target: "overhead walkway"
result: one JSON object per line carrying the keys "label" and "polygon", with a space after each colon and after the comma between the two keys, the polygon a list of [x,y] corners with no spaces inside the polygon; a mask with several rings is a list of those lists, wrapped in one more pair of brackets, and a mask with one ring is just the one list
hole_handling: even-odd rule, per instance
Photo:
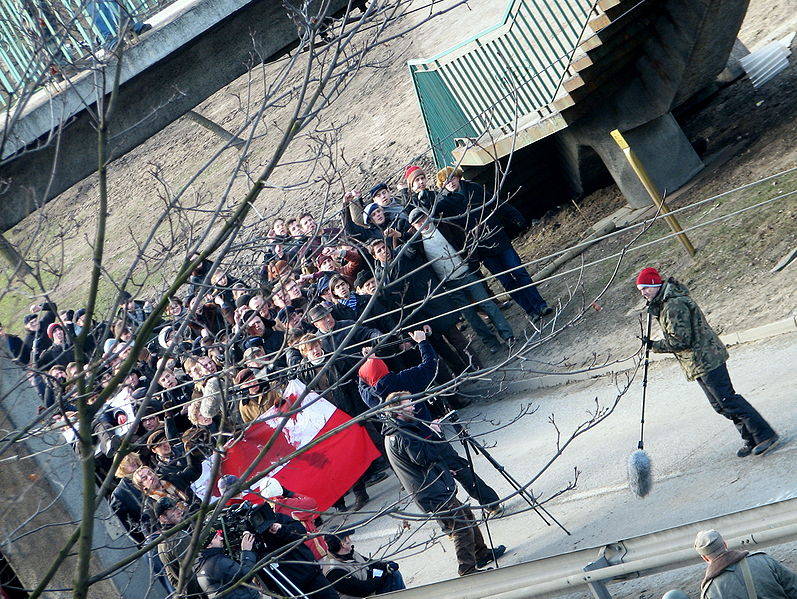
{"label": "overhead walkway", "polygon": [[[109,131],[111,160],[117,159],[146,140],[263,60],[282,52],[298,39],[297,28],[281,0],[178,0],[148,20],[154,27],[139,37],[123,54],[117,110]],[[5,93],[6,111],[0,114],[0,182],[0,232],[9,229],[38,207],[96,171],[96,134],[93,115],[99,85],[109,92],[117,62],[97,63],[96,52],[86,54],[85,39],[91,40],[95,30],[87,30],[84,37],[70,37],[71,43],[59,46],[66,51],[83,52],[77,64],[85,64],[86,70],[75,73],[63,72],[69,81],[59,89],[51,83],[24,101]],[[29,75],[38,80],[55,63],[35,62]],[[6,86],[18,85],[9,79],[11,69],[0,54],[0,66]],[[332,14],[348,5],[346,0],[330,0],[326,14]],[[25,57],[20,55],[16,68],[20,69]],[[315,0],[310,9],[321,4]]]}
{"label": "overhead walkway", "polygon": [[[409,63],[437,164],[459,163],[466,167],[483,167],[542,141],[547,152],[557,154],[537,164],[523,162],[527,180],[549,177],[552,161],[570,193],[582,192],[586,159],[597,154],[633,207],[648,205],[650,200],[608,133],[618,128],[640,156],[661,191],[673,192],[704,167],[673,117],[671,111],[711,83],[725,66],[749,2],[744,0],[512,0],[501,24],[432,58]],[[482,70],[468,66],[483,63]]]}

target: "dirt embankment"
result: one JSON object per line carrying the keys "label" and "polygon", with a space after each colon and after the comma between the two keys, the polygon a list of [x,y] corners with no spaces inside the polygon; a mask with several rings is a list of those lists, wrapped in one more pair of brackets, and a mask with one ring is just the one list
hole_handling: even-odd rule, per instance
{"label": "dirt embankment", "polygon": [[[601,311],[588,310],[577,326],[568,327],[536,357],[552,362],[584,363],[592,354],[621,356],[634,348],[635,314],[641,305],[631,282],[640,266],[654,265],[688,284],[716,327],[728,331],[782,319],[795,307],[794,265],[779,275],[768,274],[773,264],[797,243],[795,219],[797,204],[793,196],[689,232],[699,254],[690,259],[673,240],[638,249],[640,245],[667,234],[665,225],[655,225],[638,239],[620,265],[615,279],[599,301]],[[336,211],[342,188],[366,188],[378,180],[397,181],[404,165],[422,155],[428,146],[405,60],[430,55],[496,21],[504,6],[503,0],[466,4],[376,50],[345,92],[323,114],[323,123],[345,124],[334,143],[335,152],[324,169],[304,162],[312,152],[309,139],[300,140],[286,156],[293,165],[279,169],[256,205],[267,220],[277,214],[294,215],[305,209]],[[758,91],[745,78],[722,90],[681,121],[690,138],[707,138],[707,158],[736,146],[735,154],[671,204],[677,209],[797,165],[797,101],[797,68],[793,66]],[[112,165],[110,171],[111,205],[106,253],[108,273],[117,278],[125,272],[140,236],[169,195],[180,189],[217,149],[220,141],[194,123],[181,119]],[[66,192],[40,212],[46,227],[42,234],[36,217],[29,218],[14,230],[13,239],[41,239],[40,248],[62,264],[67,277],[50,281],[54,297],[65,305],[82,306],[90,259],[90,240],[96,220],[97,184],[93,177]],[[540,261],[529,269],[535,271],[549,260],[548,256],[577,242],[587,227],[625,204],[614,185],[547,214],[515,243],[523,258]],[[614,256],[635,237],[631,230],[594,246],[539,287],[551,303],[563,303],[573,295],[558,322],[567,322],[608,283],[616,258],[592,265],[597,260]],[[199,112],[232,130],[245,121],[278,71],[280,64],[255,69],[198,107]],[[783,35],[797,26],[790,1],[753,1],[739,37],[751,50]],[[705,223],[795,187],[797,178],[789,176],[709,202],[678,215],[684,227]],[[240,198],[250,185],[246,176],[230,176],[239,155],[230,149],[200,175],[186,195],[199,207],[211,206],[229,183],[233,198]],[[252,143],[247,169],[256,173],[271,154],[285,109],[273,111]],[[31,298],[21,289],[2,298],[0,316],[14,329]],[[151,274],[145,289],[170,278],[168,267]],[[518,332],[528,324],[515,306],[509,313]],[[419,23],[429,12],[420,11],[408,17],[405,24]],[[205,224],[203,212],[191,215],[197,232]],[[580,265],[583,258],[584,272],[561,276],[563,271]],[[307,178],[309,183],[293,190],[288,184]],[[175,246],[175,255],[181,257],[182,246]]]}

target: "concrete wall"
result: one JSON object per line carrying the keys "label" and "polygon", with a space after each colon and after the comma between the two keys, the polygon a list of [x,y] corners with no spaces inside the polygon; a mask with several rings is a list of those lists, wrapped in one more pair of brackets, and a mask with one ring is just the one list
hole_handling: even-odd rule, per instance
{"label": "concrete wall", "polygon": [[[110,161],[118,158],[146,140],[257,64],[282,51],[298,39],[297,29],[280,0],[190,0],[170,21],[146,34],[123,56],[118,109],[110,128]],[[6,179],[8,185],[0,188],[0,200],[4,208],[0,213],[0,232],[11,228],[36,208],[97,170],[96,133],[92,114],[103,77],[111,77],[114,67],[112,63],[102,71],[86,72],[63,92],[51,98],[42,91],[13,126],[8,152],[29,149],[0,167],[0,180]],[[335,11],[347,5],[344,0],[332,0],[330,10]],[[59,139],[44,143],[51,131],[59,135]]]}
{"label": "concrete wall", "polygon": [[[78,459],[75,453],[58,432],[37,433],[33,428],[31,434],[10,446],[0,442],[0,550],[26,588],[34,588],[75,529],[81,518],[83,497]],[[23,371],[9,360],[4,348],[0,352],[0,428],[5,436],[23,428],[35,420],[40,400],[25,378]],[[149,562],[143,557],[107,580],[92,586],[89,596],[105,599],[159,599],[166,596],[160,584],[151,580]],[[120,523],[103,499],[95,513],[92,572],[97,573],[128,555],[135,549]],[[48,586],[53,589],[68,589],[72,586],[73,558],[68,558]],[[56,590],[44,595],[49,599],[66,599],[73,594],[67,590]]]}

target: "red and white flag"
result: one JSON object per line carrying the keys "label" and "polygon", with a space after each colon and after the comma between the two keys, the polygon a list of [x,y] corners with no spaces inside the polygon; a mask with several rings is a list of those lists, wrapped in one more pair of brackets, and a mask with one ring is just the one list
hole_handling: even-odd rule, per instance
{"label": "red and white flag", "polygon": [[[221,474],[241,475],[256,459],[260,451],[271,441],[271,446],[254,469],[252,476],[265,470],[286,456],[304,447],[330,431],[353,419],[314,392],[309,392],[302,398],[306,386],[297,379],[289,382],[283,395],[284,403],[272,408],[251,424],[241,439],[229,444],[221,468]],[[274,477],[284,488],[316,500],[319,510],[324,511],[347,492],[373,461],[380,455],[365,429],[360,424],[354,424],[319,442],[270,472],[269,476]],[[275,430],[284,422],[284,427],[279,431]],[[297,409],[300,397],[302,406]]]}

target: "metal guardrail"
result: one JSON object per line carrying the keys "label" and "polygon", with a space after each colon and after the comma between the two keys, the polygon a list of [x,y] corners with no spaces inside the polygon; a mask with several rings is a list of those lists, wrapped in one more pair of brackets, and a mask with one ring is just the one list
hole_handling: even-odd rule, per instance
{"label": "metal guardrail", "polygon": [[421,586],[385,595],[390,598],[403,599],[438,597],[455,597],[459,599],[527,599],[533,597],[551,597],[589,587],[595,596],[611,597],[604,584],[663,572],[702,563],[693,549],[693,541],[698,531],[713,528],[721,532],[731,548],[751,549],[797,541],[797,497],[782,501],[671,528],[612,543],[602,547],[593,547],[488,571],[466,577]]}
{"label": "metal guardrail", "polygon": [[536,112],[543,116],[549,112],[547,106],[555,97],[596,2],[592,0],[511,0],[499,23],[431,58],[414,60],[408,63],[434,155],[436,164],[440,167],[450,162],[456,137],[475,137],[486,131],[511,127],[516,118]]}
{"label": "metal guardrail", "polygon": [[176,0],[0,0],[0,108],[8,107],[25,95],[52,81],[67,77],[87,67],[101,49],[112,47],[121,34],[174,2]]}

